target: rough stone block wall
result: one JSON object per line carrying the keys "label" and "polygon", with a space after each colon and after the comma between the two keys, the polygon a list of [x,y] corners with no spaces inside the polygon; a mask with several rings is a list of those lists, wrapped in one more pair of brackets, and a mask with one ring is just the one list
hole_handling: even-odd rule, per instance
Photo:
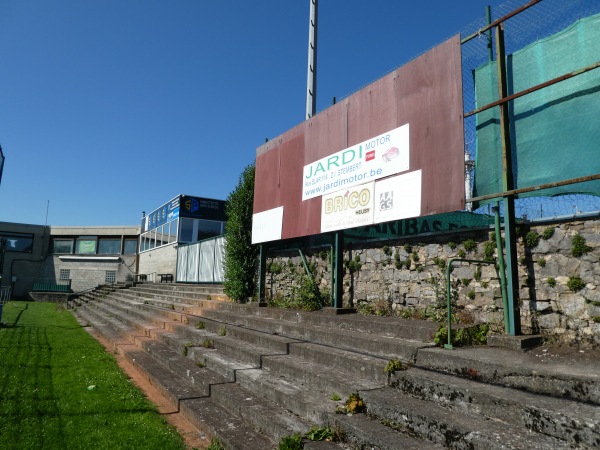
{"label": "rough stone block wall", "polygon": [[[600,343],[600,221],[596,219],[537,225],[520,225],[517,247],[520,314],[523,333],[540,333],[570,342],[582,341]],[[446,265],[451,258],[463,258],[496,261],[497,255],[493,230],[483,230],[476,232],[471,231],[374,245],[348,246],[344,256],[344,306],[353,307],[366,314],[387,314],[440,321],[446,317]],[[495,265],[455,262],[450,276],[453,310],[456,319],[462,323],[489,323],[493,332],[504,331],[502,298],[499,279]],[[300,256],[291,254],[267,259],[266,293],[268,298],[282,297],[295,295],[305,271]],[[322,293],[329,291],[330,253],[326,249],[307,254],[308,264]]]}

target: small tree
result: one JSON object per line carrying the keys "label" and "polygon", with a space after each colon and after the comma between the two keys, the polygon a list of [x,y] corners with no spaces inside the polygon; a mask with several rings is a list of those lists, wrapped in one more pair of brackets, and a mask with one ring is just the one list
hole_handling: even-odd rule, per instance
{"label": "small tree", "polygon": [[226,212],[227,218],[224,266],[224,283],[225,293],[235,301],[239,301],[254,294],[256,289],[258,246],[251,244],[255,168],[253,164],[246,167],[240,176],[237,187],[230,194],[227,199]]}

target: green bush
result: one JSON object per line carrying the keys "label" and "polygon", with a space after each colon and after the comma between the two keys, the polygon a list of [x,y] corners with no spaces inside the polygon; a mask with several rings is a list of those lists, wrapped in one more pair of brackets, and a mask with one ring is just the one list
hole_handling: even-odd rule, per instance
{"label": "green bush", "polygon": [[466,254],[464,250],[463,249],[459,249],[457,254],[459,258],[463,258],[463,260],[466,256]]}
{"label": "green bush", "polygon": [[488,261],[492,261],[494,260],[494,256],[496,249],[496,243],[493,241],[486,241],[484,244],[483,248],[484,260]]}
{"label": "green bush", "polygon": [[224,288],[226,295],[238,302],[245,298],[253,296],[256,290],[257,274],[257,258],[259,254],[259,247],[251,244],[255,169],[254,165],[248,165],[240,175],[238,184],[234,191],[227,197],[226,210],[227,222],[225,234],[226,238],[224,262]]}
{"label": "green bush", "polygon": [[544,258],[540,258],[537,262],[539,266],[543,268],[544,267],[546,266],[546,260]]}
{"label": "green bush", "polygon": [[477,249],[477,245],[475,241],[471,239],[468,239],[463,242],[463,246],[466,252],[472,253],[473,252]]}
{"label": "green bush", "polygon": [[532,230],[527,233],[524,238],[524,242],[525,246],[529,248],[533,248],[537,246],[539,242],[540,238],[539,234],[535,231]]}
{"label": "green bush", "polygon": [[552,277],[549,277],[547,280],[548,285],[551,287],[555,287],[557,283],[556,279]]}
{"label": "green bush", "polygon": [[290,436],[284,436],[280,441],[278,449],[281,450],[302,450],[303,448],[302,436],[298,432]]}
{"label": "green bush", "polygon": [[[452,331],[451,342],[453,346],[460,346],[483,345],[487,344],[487,336],[489,332],[489,324],[476,324],[476,325],[468,327],[459,328]],[[446,325],[440,325],[434,338],[434,343],[439,346],[442,346],[448,342],[448,331]]]}
{"label": "green bush", "polygon": [[575,276],[572,276],[567,283],[567,287],[573,292],[576,292],[581,290],[585,287],[586,283],[579,277]]}
{"label": "green bush", "polygon": [[554,235],[555,229],[554,227],[547,227],[549,228],[545,228],[542,233],[542,239],[547,240],[551,238]]}
{"label": "green bush", "polygon": [[579,257],[584,255],[590,252],[592,248],[586,245],[586,241],[584,237],[579,234],[575,234],[571,239],[572,243],[572,255],[575,257]]}
{"label": "green bush", "polygon": [[295,307],[309,311],[317,310],[322,308],[322,301],[321,294],[315,281],[306,276],[302,278],[300,288],[294,295]]}

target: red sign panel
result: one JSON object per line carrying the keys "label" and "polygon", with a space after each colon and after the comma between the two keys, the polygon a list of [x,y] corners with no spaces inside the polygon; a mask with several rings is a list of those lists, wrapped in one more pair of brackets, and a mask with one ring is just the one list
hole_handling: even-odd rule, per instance
{"label": "red sign panel", "polygon": [[[367,221],[374,223],[455,211],[464,209],[464,142],[463,131],[460,38],[456,36],[317,115],[261,146],[257,150],[254,207],[253,243],[318,234],[329,230],[348,228]],[[324,208],[324,198],[331,205],[346,205]],[[361,201],[341,202],[340,198],[357,199]]]}

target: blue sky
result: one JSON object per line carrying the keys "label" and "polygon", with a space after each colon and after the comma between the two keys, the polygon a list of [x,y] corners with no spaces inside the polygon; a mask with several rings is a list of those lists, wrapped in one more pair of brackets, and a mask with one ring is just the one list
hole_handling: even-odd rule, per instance
{"label": "blue sky", "polygon": [[[0,0],[0,141],[7,159],[0,189],[0,221],[44,224],[49,200],[48,225],[138,225],[142,211],[149,212],[179,193],[223,199],[233,190],[244,167],[254,161],[256,148],[267,138],[274,138],[304,120],[306,79],[309,0],[179,0],[175,1],[135,0],[82,1],[78,0]],[[423,2],[390,0],[321,0],[319,6],[318,88],[317,111],[325,109],[334,97],[343,98],[457,33],[484,16],[485,5],[500,6],[504,1],[463,0]],[[511,0],[510,7],[525,1]]]}

